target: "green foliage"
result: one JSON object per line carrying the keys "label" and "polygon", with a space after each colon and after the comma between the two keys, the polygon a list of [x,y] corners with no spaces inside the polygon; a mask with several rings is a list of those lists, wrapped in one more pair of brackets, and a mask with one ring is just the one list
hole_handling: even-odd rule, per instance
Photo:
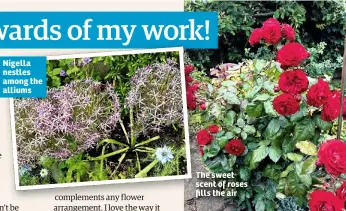
{"label": "green foliage", "polygon": [[271,50],[266,47],[261,47],[249,50],[248,37],[253,29],[261,25],[263,21],[271,17],[274,17],[283,22],[293,25],[297,35],[297,40],[307,47],[311,52],[310,64],[307,68],[307,72],[312,76],[332,75],[336,71],[336,77],[341,67],[341,58],[343,50],[343,41],[342,37],[346,34],[346,22],[345,5],[344,1],[333,1],[328,1],[235,1],[207,1],[206,3],[202,1],[187,2],[185,6],[185,11],[217,11],[219,16],[219,49],[215,50],[189,50],[187,51],[194,64],[201,69],[209,69],[220,63],[224,63],[231,62],[235,63],[240,62],[245,58],[261,58],[269,60],[273,55]]}

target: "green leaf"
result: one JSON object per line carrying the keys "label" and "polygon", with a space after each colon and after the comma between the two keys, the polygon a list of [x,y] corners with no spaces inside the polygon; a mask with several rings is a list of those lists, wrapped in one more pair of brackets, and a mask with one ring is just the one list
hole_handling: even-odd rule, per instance
{"label": "green leaf", "polygon": [[294,139],[297,141],[305,141],[310,139],[314,136],[315,132],[315,123],[310,118],[306,118],[299,122],[298,122],[294,130]]}
{"label": "green leaf", "polygon": [[294,170],[294,164],[293,163],[291,164],[288,166],[287,166],[286,170],[281,173],[280,176],[282,178],[287,177],[287,176],[290,172]]}
{"label": "green leaf", "polygon": [[281,157],[282,154],[281,149],[274,147],[270,147],[269,150],[269,156],[272,161],[276,163]]}
{"label": "green leaf", "polygon": [[263,160],[268,156],[269,152],[269,151],[268,147],[264,146],[260,146],[260,147],[253,151],[252,155],[252,159],[253,163],[261,162]]}
{"label": "green leaf", "polygon": [[302,155],[295,153],[288,153],[287,156],[287,158],[291,160],[292,161],[296,162],[300,162],[303,158],[303,155]]}
{"label": "green leaf", "polygon": [[278,114],[274,109],[272,103],[272,101],[267,101],[265,102],[264,103],[264,109],[266,114],[273,117],[277,117],[278,115]]}
{"label": "green leaf", "polygon": [[257,117],[261,116],[263,109],[263,103],[249,103],[246,108],[247,115],[250,117]]}
{"label": "green leaf", "polygon": [[266,139],[270,139],[274,137],[279,131],[280,129],[280,125],[279,120],[275,118],[276,119],[272,119],[269,123],[267,127],[264,132],[264,136]]}
{"label": "green leaf", "polygon": [[321,130],[325,130],[325,131],[330,129],[333,125],[332,122],[323,121],[321,118],[321,115],[315,115],[314,117],[314,121],[317,127],[321,129]]}
{"label": "green leaf", "polygon": [[56,75],[55,76],[59,75],[62,69],[63,68],[54,68],[52,72],[52,75]]}
{"label": "green leaf", "polygon": [[253,99],[253,102],[258,101],[265,101],[269,99],[270,97],[270,95],[266,94],[261,94],[257,96]]}
{"label": "green leaf", "polygon": [[227,101],[227,103],[234,105],[240,105],[241,103],[239,99],[236,94],[229,92],[228,92],[223,95],[225,100]]}
{"label": "green leaf", "polygon": [[266,65],[267,61],[265,60],[258,59],[254,61],[255,65],[255,69],[258,71],[262,71],[263,69]]}
{"label": "green leaf", "polygon": [[246,124],[244,120],[240,118],[237,120],[237,125],[241,128],[243,128],[245,125]]}
{"label": "green leaf", "polygon": [[296,144],[296,146],[303,154],[310,155],[317,155],[317,147],[312,143],[308,141],[301,141]]}
{"label": "green leaf", "polygon": [[233,111],[229,111],[226,115],[225,119],[223,120],[225,121],[223,121],[226,126],[233,126],[234,124],[235,119],[236,115],[237,114]]}
{"label": "green leaf", "polygon": [[219,153],[221,149],[218,143],[216,142],[218,141],[214,141],[210,146],[211,147],[207,150],[206,155],[208,157],[214,157]]}
{"label": "green leaf", "polygon": [[280,172],[282,171],[282,167],[279,165],[276,164],[272,165],[274,164],[270,164],[266,166],[263,172],[263,174],[264,176],[269,178],[275,181],[278,181],[280,178]]}
{"label": "green leaf", "polygon": [[222,136],[224,137],[217,138],[216,141],[221,149],[223,149],[228,142],[230,138],[226,137],[228,136]]}
{"label": "green leaf", "polygon": [[[224,173],[228,171],[229,170],[229,166],[227,166],[228,164],[228,160],[225,155],[222,154],[222,155],[214,157],[215,158],[210,158],[205,160],[205,163],[208,168],[211,172],[218,173]],[[226,170],[225,168],[226,166]]]}
{"label": "green leaf", "polygon": [[254,98],[255,95],[261,90],[261,86],[254,86],[245,96],[246,99],[250,99]]}
{"label": "green leaf", "polygon": [[252,135],[256,133],[256,128],[254,126],[250,125],[245,125],[245,128],[244,126],[243,131],[247,133],[248,134]]}
{"label": "green leaf", "polygon": [[225,81],[224,81],[220,84],[223,86],[227,86],[225,87],[232,86],[236,86],[236,82],[235,81],[227,80]]}
{"label": "green leaf", "polygon": [[251,172],[248,168],[244,167],[245,168],[241,168],[240,171],[240,178],[245,181],[247,181],[249,178],[250,180]]}
{"label": "green leaf", "polygon": [[285,191],[286,195],[291,195],[299,197],[300,196],[305,195],[307,190],[306,187],[304,187],[300,181],[300,179],[298,175],[294,172],[292,172],[288,175],[287,180],[287,182],[285,187]]}
{"label": "green leaf", "polygon": [[317,157],[313,156],[311,157],[310,157],[304,161],[302,167],[301,174],[310,174],[315,171],[316,167],[316,165]]}
{"label": "green leaf", "polygon": [[241,134],[242,139],[245,140],[246,140],[248,136],[246,132],[242,131]]}
{"label": "green leaf", "polygon": [[265,205],[264,201],[260,200],[259,199],[256,203],[255,207],[255,211],[265,211]]}
{"label": "green leaf", "polygon": [[211,114],[215,116],[216,118],[221,119],[222,119],[222,115],[224,107],[225,106],[222,106],[216,103],[213,103],[211,106]]}
{"label": "green leaf", "polygon": [[293,152],[295,149],[295,145],[296,143],[291,136],[286,136],[288,137],[284,137],[282,145],[283,152],[286,154],[287,153]]}
{"label": "green leaf", "polygon": [[237,127],[233,127],[232,126],[231,131],[236,134],[240,134],[242,132],[241,128]]}
{"label": "green leaf", "polygon": [[74,67],[74,68],[67,70],[67,74],[70,75],[74,73],[79,71],[80,69],[78,67]]}
{"label": "green leaf", "polygon": [[300,110],[294,114],[290,116],[291,123],[292,122],[297,122],[304,118],[304,116],[305,116],[307,112],[307,108],[305,104],[303,102],[300,106]]}

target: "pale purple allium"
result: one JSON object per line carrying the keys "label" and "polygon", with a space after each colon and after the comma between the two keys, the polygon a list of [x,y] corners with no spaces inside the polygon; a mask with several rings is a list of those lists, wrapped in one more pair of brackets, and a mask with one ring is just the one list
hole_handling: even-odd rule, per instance
{"label": "pale purple allium", "polygon": [[15,117],[16,135],[18,154],[18,162],[24,164],[30,164],[34,163],[42,156],[54,157],[58,159],[63,160],[78,153],[89,149],[95,146],[98,141],[109,137],[111,132],[116,126],[120,117],[120,106],[118,97],[114,90],[113,86],[109,84],[106,85],[88,80],[89,81],[74,81],[61,88],[53,88],[48,90],[46,99],[15,99],[14,103],[15,109]]}
{"label": "pale purple allium", "polygon": [[67,75],[65,71],[66,70],[61,70],[60,72],[60,76],[63,77],[65,77]]}
{"label": "pale purple allium", "polygon": [[125,105],[128,107],[134,107],[136,112],[135,115],[135,129],[136,127],[135,135],[142,133],[145,135],[152,131],[155,132],[160,132],[164,127],[173,125],[182,126],[183,114],[181,83],[181,74],[177,65],[173,65],[156,63],[151,65],[149,69],[143,68],[137,70],[135,74],[131,79],[130,83],[131,89],[127,96]]}
{"label": "pale purple allium", "polygon": [[83,58],[81,62],[81,65],[84,66],[92,61],[93,60],[89,57],[85,57],[87,58]]}

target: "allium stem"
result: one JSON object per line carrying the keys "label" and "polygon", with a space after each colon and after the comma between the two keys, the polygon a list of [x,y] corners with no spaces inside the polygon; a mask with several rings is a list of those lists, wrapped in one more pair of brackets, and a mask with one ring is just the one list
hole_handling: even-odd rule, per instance
{"label": "allium stem", "polygon": [[136,147],[140,146],[145,145],[156,140],[160,139],[160,136],[156,136],[154,137],[139,143],[134,146]]}
{"label": "allium stem", "polygon": [[133,110],[133,106],[130,106],[130,122],[131,138],[131,147],[134,147],[136,143],[136,139],[134,135],[134,128],[133,130],[134,125]]}
{"label": "allium stem", "polygon": [[119,159],[118,162],[119,160],[119,162],[117,166],[110,176],[111,179],[114,175],[115,175],[121,164],[125,158],[127,154],[127,152],[126,152],[123,154],[122,155]]}
{"label": "allium stem", "polygon": [[152,162],[141,171],[136,175],[135,174],[135,178],[141,178],[146,177],[148,172],[159,162],[156,158],[153,162]]}
{"label": "allium stem", "polygon": [[100,160],[105,159],[112,156],[128,151],[129,147],[128,147],[121,149],[104,155],[102,155],[100,156],[95,158],[91,158],[91,160]]}
{"label": "allium stem", "polygon": [[122,121],[123,120],[119,120],[119,122],[123,131],[125,136],[128,143],[129,145],[130,143],[130,142],[127,131],[126,130]]}
{"label": "allium stem", "polygon": [[137,164],[139,172],[141,171],[141,166],[139,157],[138,152],[136,152]]}

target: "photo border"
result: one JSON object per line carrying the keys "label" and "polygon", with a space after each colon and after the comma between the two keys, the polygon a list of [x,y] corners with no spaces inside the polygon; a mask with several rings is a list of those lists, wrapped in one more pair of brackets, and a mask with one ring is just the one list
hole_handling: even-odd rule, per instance
{"label": "photo border", "polygon": [[47,60],[52,60],[72,58],[94,57],[105,56],[129,55],[138,54],[168,52],[179,51],[179,63],[181,75],[181,79],[183,106],[184,127],[185,137],[186,158],[187,162],[187,175],[167,176],[157,177],[139,178],[121,179],[117,180],[95,181],[55,184],[40,185],[24,186],[20,186],[19,179],[19,171],[17,147],[16,136],[13,98],[10,98],[11,131],[13,146],[12,144],[13,157],[15,181],[16,190],[29,190],[48,189],[57,188],[76,187],[89,186],[104,185],[113,184],[136,183],[141,182],[164,181],[171,180],[188,179],[192,178],[191,167],[190,143],[189,139],[188,116],[186,93],[185,81],[184,60],[184,51],[183,47],[174,47],[170,48],[161,48],[151,49],[137,50],[113,51],[103,52],[89,53],[67,54],[55,56],[47,56]]}

